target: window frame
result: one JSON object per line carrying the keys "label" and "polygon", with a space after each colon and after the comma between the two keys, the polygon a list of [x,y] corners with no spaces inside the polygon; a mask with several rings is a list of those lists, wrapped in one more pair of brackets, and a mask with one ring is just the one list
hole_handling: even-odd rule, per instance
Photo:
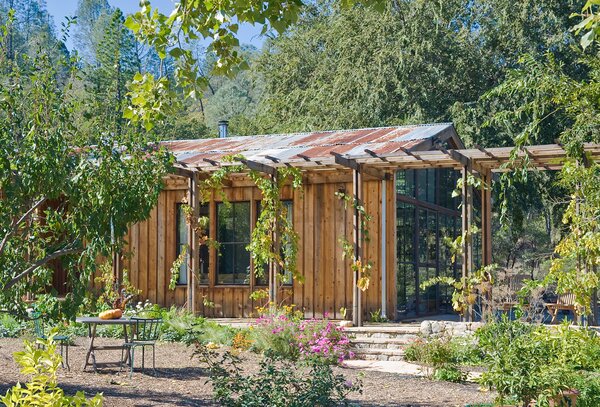
{"label": "window frame", "polygon": [[[180,237],[180,215],[186,216],[185,215],[182,208],[185,203],[181,202],[176,203],[175,219],[176,217],[175,228],[176,244],[175,259],[177,259],[181,253],[182,246],[188,245],[189,237],[189,225],[184,221],[185,228],[185,232],[186,239],[185,243],[182,243]],[[188,285],[189,263],[189,246],[184,261],[180,267],[179,274],[176,286],[182,287]],[[183,274],[185,277],[185,281],[181,282]],[[185,268],[185,272],[186,273],[182,274],[182,268]]]}
{"label": "window frame", "polygon": [[[244,244],[244,250],[246,250],[246,246],[250,243],[253,229],[252,220],[252,200],[245,200],[243,201],[236,201],[227,203],[223,202],[216,202],[216,214],[215,218],[216,234],[216,238],[219,245],[215,263],[215,286],[237,286],[250,287],[252,274],[251,270],[252,264],[250,253],[248,251],[248,271],[246,279],[246,282],[240,282],[236,281],[228,282],[223,282],[219,280],[220,274],[231,274],[235,275],[237,273],[219,273],[221,262],[222,254],[221,252],[223,245],[237,245]],[[223,242],[220,235],[220,229],[219,225],[220,219],[220,208],[224,205],[235,205],[238,204],[248,204],[248,241],[243,241]],[[234,264],[234,271],[235,269],[235,262]]]}

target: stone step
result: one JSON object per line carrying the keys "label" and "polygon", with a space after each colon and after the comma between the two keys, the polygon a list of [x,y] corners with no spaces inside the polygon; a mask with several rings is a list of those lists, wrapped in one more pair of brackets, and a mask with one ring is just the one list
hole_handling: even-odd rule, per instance
{"label": "stone step", "polygon": [[355,340],[372,339],[396,339],[403,340],[407,342],[415,340],[419,336],[415,333],[388,332],[358,332],[354,333],[349,333],[350,337]]}
{"label": "stone step", "polygon": [[411,343],[415,338],[358,338],[356,339],[351,339],[351,342],[354,347],[362,349],[366,348],[379,349],[401,349]]}
{"label": "stone step", "polygon": [[403,360],[404,350],[400,349],[384,349],[362,348],[354,348],[351,350],[355,353],[354,359],[363,360],[379,360],[398,361]]}
{"label": "stone step", "polygon": [[398,335],[399,334],[419,334],[420,330],[420,326],[409,325],[407,326],[396,325],[392,326],[372,326],[352,327],[344,328],[345,332],[356,334],[370,335],[379,333],[392,334]]}

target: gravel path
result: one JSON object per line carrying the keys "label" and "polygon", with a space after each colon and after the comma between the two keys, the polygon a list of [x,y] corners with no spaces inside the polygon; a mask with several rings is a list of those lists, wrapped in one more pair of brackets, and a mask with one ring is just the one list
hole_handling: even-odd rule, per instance
{"label": "gravel path", "polygon": [[[59,370],[59,384],[70,394],[82,389],[89,395],[102,391],[105,397],[105,406],[125,407],[130,406],[142,407],[159,406],[212,406],[216,405],[211,399],[211,385],[206,383],[206,371],[200,367],[198,361],[191,358],[191,350],[181,344],[161,343],[157,344],[157,364],[158,376],[154,377],[148,366],[145,372],[135,371],[131,380],[126,372],[119,373],[118,367],[104,367],[98,374],[91,371],[82,372],[86,342],[86,338],[76,338],[76,345],[70,348],[70,357],[71,371]],[[364,374],[363,380],[363,394],[354,396],[352,401],[363,406],[423,406],[440,407],[463,406],[469,403],[489,402],[492,398],[490,394],[480,392],[476,384],[457,384],[431,381],[427,379],[398,374],[347,368],[338,368],[351,380],[356,380],[360,373]],[[25,381],[12,357],[13,352],[22,350],[22,341],[18,339],[0,339],[0,393],[4,394],[8,388],[18,381]],[[120,356],[118,351],[98,352],[97,362],[117,361]],[[260,357],[253,354],[245,354],[244,358],[247,369],[252,370]],[[97,344],[120,344],[118,340],[97,338]],[[136,351],[136,365],[140,358]],[[148,353],[147,362],[152,364]]]}

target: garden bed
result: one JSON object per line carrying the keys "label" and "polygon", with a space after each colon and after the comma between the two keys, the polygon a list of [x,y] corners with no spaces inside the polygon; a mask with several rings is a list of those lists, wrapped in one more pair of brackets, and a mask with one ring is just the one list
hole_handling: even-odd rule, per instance
{"label": "garden bed", "polygon": [[[212,400],[212,386],[206,383],[207,373],[196,359],[191,359],[192,349],[178,343],[158,343],[157,348],[157,361],[158,377],[154,377],[147,364],[145,373],[135,372],[131,380],[126,372],[119,373],[117,367],[103,368],[99,373],[87,372],[83,373],[82,368],[87,342],[86,338],[76,338],[75,345],[70,348],[71,371],[59,370],[59,382],[69,394],[82,389],[89,395],[98,392],[105,393],[105,406],[207,406],[216,405]],[[366,406],[461,406],[468,403],[488,402],[493,398],[489,394],[480,392],[476,384],[459,384],[440,382],[399,374],[343,368],[335,368],[354,382],[363,373],[363,395],[355,394],[349,398],[355,403]],[[18,372],[18,367],[12,357],[13,352],[22,350],[22,339],[0,339],[0,393],[4,394],[8,388],[18,381],[26,380]],[[245,351],[242,355],[244,371],[256,371],[261,356]],[[120,353],[114,352],[98,353],[98,362],[118,360]],[[97,338],[99,344],[119,344],[120,340]],[[149,353],[146,360],[151,364],[151,359]]]}

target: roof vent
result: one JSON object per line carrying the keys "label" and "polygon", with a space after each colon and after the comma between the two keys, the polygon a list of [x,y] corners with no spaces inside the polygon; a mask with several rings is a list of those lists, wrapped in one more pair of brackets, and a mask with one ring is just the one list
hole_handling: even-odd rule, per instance
{"label": "roof vent", "polygon": [[228,121],[226,120],[220,120],[218,123],[218,132],[219,138],[224,138],[228,137]]}

